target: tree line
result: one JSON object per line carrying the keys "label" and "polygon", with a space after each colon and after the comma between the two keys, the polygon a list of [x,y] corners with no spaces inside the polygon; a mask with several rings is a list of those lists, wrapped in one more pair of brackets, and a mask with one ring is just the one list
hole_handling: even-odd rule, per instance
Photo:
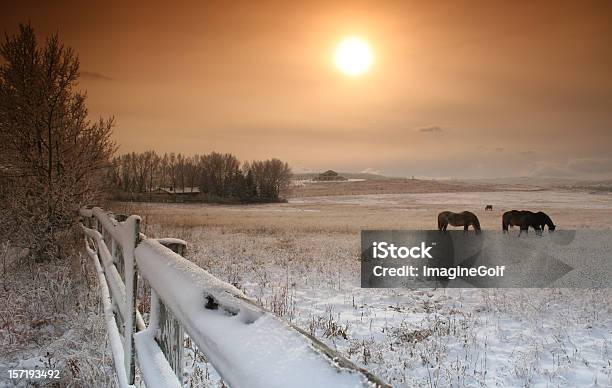
{"label": "tree line", "polygon": [[291,170],[288,164],[277,159],[261,160],[249,162],[241,162],[234,154],[213,152],[209,154],[188,156],[173,153],[157,154],[154,150],[140,153],[131,152],[112,159],[109,180],[114,188],[133,197],[146,198],[143,194],[163,191],[171,193],[179,193],[200,192],[200,198],[210,200],[257,201],[276,201],[289,182],[291,174]]}

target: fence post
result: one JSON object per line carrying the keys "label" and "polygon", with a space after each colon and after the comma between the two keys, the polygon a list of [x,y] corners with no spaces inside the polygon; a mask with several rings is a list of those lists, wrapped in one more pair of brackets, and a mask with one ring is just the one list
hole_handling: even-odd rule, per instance
{"label": "fence post", "polygon": [[[134,221],[133,242],[124,242],[126,243],[133,244],[133,248],[122,250],[126,288],[126,293],[127,313],[124,332],[125,352],[125,367],[127,375],[128,384],[134,384],[135,374],[135,352],[134,335],[137,331],[136,315],[137,307],[137,298],[138,276],[134,251],[140,240],[140,217],[133,217]],[[132,271],[132,276],[128,276],[128,268]]]}
{"label": "fence post", "polygon": [[[162,300],[158,298],[159,329],[160,329],[156,338],[159,345],[176,375],[181,383],[183,378],[182,374],[183,366],[184,342],[184,330],[179,321],[174,316],[169,309],[166,308]],[[160,243],[170,249],[174,252],[182,256],[186,253],[186,245],[177,241],[167,242],[161,240]]]}

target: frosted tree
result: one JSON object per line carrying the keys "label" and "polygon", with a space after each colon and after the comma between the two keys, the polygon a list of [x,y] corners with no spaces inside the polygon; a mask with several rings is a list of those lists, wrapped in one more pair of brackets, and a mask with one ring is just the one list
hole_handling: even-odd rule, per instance
{"label": "frosted tree", "polygon": [[6,35],[0,47],[2,59],[0,63],[0,204],[1,234],[14,244],[29,248],[32,256],[38,260],[61,256],[60,242],[75,224],[78,208],[97,199],[102,187],[99,183],[116,148],[111,139],[113,118],[89,122],[85,94],[77,90],[79,74],[79,59],[72,49],[63,45],[56,34],[47,39],[44,44],[39,44],[31,25],[21,25],[15,36]]}
{"label": "frosted tree", "polygon": [[278,199],[281,192],[287,188],[289,184],[292,172],[288,164],[277,159],[269,159],[271,160],[258,161],[254,161],[246,167],[252,173],[257,189],[259,198],[266,199]]}

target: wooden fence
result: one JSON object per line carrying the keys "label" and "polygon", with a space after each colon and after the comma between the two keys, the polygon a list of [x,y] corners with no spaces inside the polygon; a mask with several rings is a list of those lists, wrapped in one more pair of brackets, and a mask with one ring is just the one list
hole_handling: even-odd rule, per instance
{"label": "wooden fence", "polygon": [[[178,387],[183,385],[183,368],[184,338],[186,334],[208,358],[224,381],[232,387],[300,387],[332,386],[353,387],[384,387],[388,386],[369,372],[355,365],[304,331],[255,304],[236,288],[222,281],[183,257],[187,246],[184,241],[176,239],[149,239],[140,232],[140,217],[114,215],[99,208],[84,208],[80,211],[87,252],[93,261],[98,275],[108,335],[119,386],[128,387],[139,381],[148,387]],[[150,309],[147,325],[138,308],[138,283],[146,282],[150,288]]]}

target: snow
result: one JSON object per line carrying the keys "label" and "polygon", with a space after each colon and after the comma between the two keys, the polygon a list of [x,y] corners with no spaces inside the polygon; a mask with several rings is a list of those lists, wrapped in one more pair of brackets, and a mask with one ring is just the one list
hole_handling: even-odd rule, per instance
{"label": "snow", "polygon": [[612,294],[610,290],[534,289],[439,289],[435,290],[387,289],[362,289],[359,285],[359,262],[351,253],[358,254],[358,237],[348,239],[345,235],[302,234],[295,236],[290,249],[278,249],[277,237],[261,235],[255,237],[241,233],[230,234],[226,231],[208,230],[191,244],[201,248],[193,260],[214,268],[216,276],[223,279],[239,274],[236,281],[246,293],[257,297],[263,305],[273,305],[283,299],[289,307],[282,311],[297,325],[312,332],[329,346],[394,386],[530,386],[549,385],[588,386],[597,381],[604,387],[612,384],[612,370],[609,363],[612,358]]}
{"label": "snow", "polygon": [[89,218],[90,217],[92,217],[93,213],[92,209],[90,208],[82,207],[79,212],[81,216]]}
{"label": "snow", "polygon": [[155,340],[154,330],[149,329],[136,333],[134,337],[141,374],[146,384],[147,388],[170,388],[182,386],[174,372],[171,368],[162,351]]}
{"label": "snow", "polygon": [[[85,234],[94,240],[98,249],[98,258],[101,262],[104,268],[106,278],[112,297],[122,317],[126,317],[128,314],[128,307],[126,302],[126,287],[116,267],[113,263],[113,258],[101,235],[98,231],[81,226]],[[145,325],[141,315],[137,311],[137,324],[139,329],[144,329]]]}
{"label": "snow", "polygon": [[[151,239],[142,242],[135,252],[141,273],[160,291],[159,295],[183,323],[188,335],[208,357],[203,360],[194,351],[193,363],[185,368],[189,383],[197,382],[197,367],[212,363],[229,386],[270,386],[268,378],[283,386],[341,386],[335,379],[350,373],[330,373],[329,360],[321,357],[303,336],[290,329],[290,325],[251,305],[244,294],[316,337],[348,359],[396,386],[612,386],[612,289],[456,289],[418,290],[404,289],[372,290],[359,288],[359,234],[344,232],[335,224],[324,222],[327,213],[343,215],[339,221],[361,225],[366,217],[386,218],[389,210],[402,210],[402,217],[427,225],[439,209],[424,204],[459,205],[483,210],[484,204],[494,204],[495,214],[479,213],[490,228],[498,228],[501,208],[549,208],[562,228],[607,227],[612,203],[612,195],[554,191],[541,192],[442,193],[352,196],[294,199],[290,203],[246,207],[157,205],[174,214],[184,210],[190,218],[204,212],[202,225],[185,232],[182,225],[173,230],[168,216],[163,220],[163,235],[179,235],[189,240],[191,262],[169,252]],[[583,237],[603,252],[609,252],[610,236],[589,232]],[[137,346],[156,351],[152,331],[136,335]],[[292,228],[305,219],[300,213],[317,210],[307,228]],[[164,368],[154,356],[144,363],[146,367]],[[218,228],[207,218],[210,213],[224,221]],[[246,215],[234,218],[240,225],[231,226],[228,214]],[[206,383],[221,378],[213,370]],[[259,230],[246,222],[257,218]],[[205,309],[206,305],[218,304],[218,309]],[[348,383],[363,384],[362,378]],[[274,222],[275,230],[263,222]],[[153,314],[151,328],[156,328]],[[218,278],[234,284],[234,288]],[[257,217],[247,218],[256,211]]]}
{"label": "snow", "polygon": [[116,304],[123,318],[127,315],[125,299],[126,301],[126,293],[125,286],[113,262],[113,259],[99,232],[95,230],[83,227],[83,230],[86,235],[94,239],[98,251],[96,256],[101,262],[104,268],[106,280],[110,289],[110,295],[112,295],[112,300],[116,301]]}
{"label": "snow", "polygon": [[93,261],[98,277],[101,297],[103,305],[107,331],[114,361],[114,365],[117,376],[118,383],[121,388],[128,387],[134,387],[128,383],[124,360],[124,350],[122,342],[122,338],[119,332],[113,311],[112,302],[107,285],[104,274],[96,253],[86,245],[86,250],[88,254]]}
{"label": "snow", "polygon": [[187,246],[187,242],[181,239],[175,238],[159,238],[157,239],[156,240],[161,243],[159,244],[165,245],[169,245],[174,244]]}
{"label": "snow", "polygon": [[[113,258],[104,241],[101,232],[82,226],[83,232],[95,242],[99,255],[86,244],[87,252],[94,262],[99,279],[107,329],[118,381],[120,387],[133,386],[128,384],[125,366],[125,357],[131,356],[124,344],[131,342],[130,331],[126,332],[126,336],[122,337],[119,332],[113,311],[113,300],[124,318],[127,330],[130,320],[129,304],[125,302],[130,299],[126,295],[126,288],[113,262]],[[138,349],[137,353],[140,370],[148,387],[177,387],[181,385],[155,340],[153,334],[156,329],[156,320],[153,326],[134,335],[134,343]],[[134,237],[136,228],[137,217],[130,217],[124,222],[120,223],[110,218],[100,208],[94,208],[93,213],[100,221],[105,229],[121,243],[125,261],[126,253],[133,255],[135,241]],[[127,269],[135,267],[133,263],[130,267],[126,262],[126,278],[129,282],[131,272]],[[137,318],[140,327],[144,328],[144,323],[138,313]],[[184,242],[177,239],[167,239],[173,242]],[[101,267],[99,257],[104,264],[105,272]],[[108,284],[113,296],[111,300]]]}
{"label": "snow", "polygon": [[[136,244],[140,236],[139,227],[141,220],[139,216],[132,215],[122,222],[118,222],[102,209],[95,206],[92,210],[93,215],[107,232],[120,244],[123,258],[125,271],[124,275],[125,281],[125,297],[124,301],[134,301],[134,294],[135,266],[134,251]],[[132,338],[134,330],[134,316],[139,324],[139,317],[134,311],[135,307],[133,303],[124,303],[124,343],[125,359],[132,359]]]}
{"label": "snow", "polygon": [[[190,241],[189,259],[215,276],[231,283],[258,303],[312,334],[345,357],[395,386],[612,386],[612,289],[360,289],[359,230],[363,228],[432,228],[439,210],[454,204],[477,212],[487,230],[500,230],[501,207],[549,209],[559,229],[585,229],[577,233],[590,248],[589,254],[610,252],[612,195],[551,191],[526,192],[447,193],[297,198],[293,203],[243,207],[158,205],[149,216],[149,234],[180,235]],[[197,381],[198,361],[194,361],[188,381]],[[562,260],[580,260],[580,255],[567,251]],[[185,231],[184,220],[187,216],[196,226]],[[494,204],[494,212],[484,212],[484,204]],[[298,210],[314,209],[321,211],[305,215]],[[199,366],[200,371],[210,369],[205,359]],[[214,384],[218,380],[213,373],[206,383]],[[401,210],[399,222],[392,219]],[[582,274],[575,272],[570,275],[579,279]]]}
{"label": "snow", "polygon": [[155,291],[151,288],[151,304],[149,320],[149,324],[146,329],[135,334],[135,345],[139,362],[139,367],[143,378],[148,388],[158,387],[162,388],[167,387],[178,387],[182,386],[180,382],[158,344],[155,338],[159,331],[159,299]]}
{"label": "snow", "polygon": [[248,301],[243,293],[234,287],[214,277],[200,267],[165,248],[156,241],[149,239],[140,243],[136,250],[136,259],[141,273],[164,303],[181,323],[190,337],[209,358],[223,379],[232,387],[302,387],[323,386],[348,387],[367,386],[368,382],[363,374],[341,368],[319,351],[315,350],[310,339],[295,330],[285,322]]}

